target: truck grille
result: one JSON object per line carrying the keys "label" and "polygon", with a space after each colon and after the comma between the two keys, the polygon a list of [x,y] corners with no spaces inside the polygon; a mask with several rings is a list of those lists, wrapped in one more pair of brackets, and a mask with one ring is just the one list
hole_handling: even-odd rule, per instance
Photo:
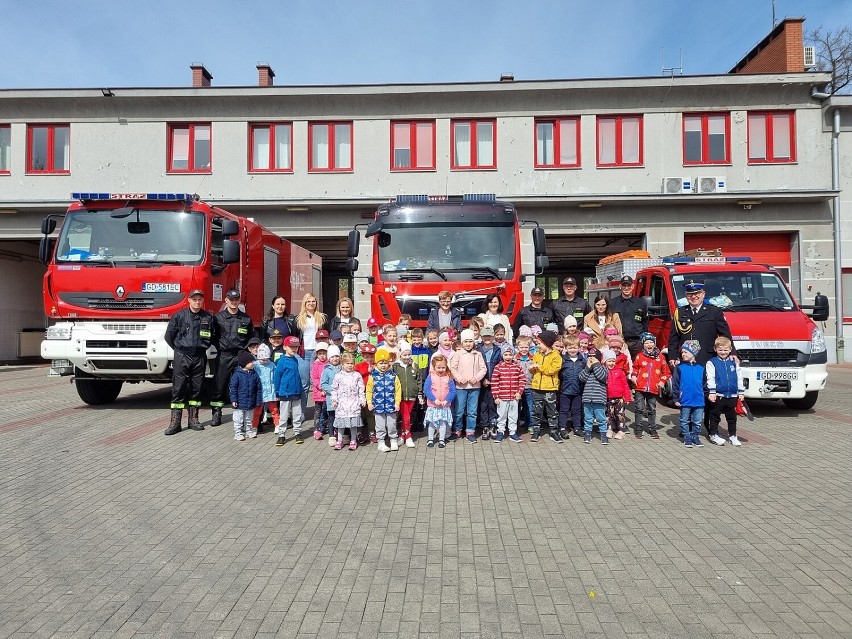
{"label": "truck grille", "polygon": [[180,303],[183,298],[184,293],[166,293],[153,295],[137,293],[128,294],[126,298],[121,300],[116,299],[112,292],[69,293],[60,293],[60,298],[63,302],[78,307],[99,310],[141,310],[168,307]]}
{"label": "truck grille", "polygon": [[88,298],[87,303],[87,307],[91,309],[110,310],[123,310],[146,309],[150,309],[154,307],[154,300],[150,298],[139,298],[120,300],[116,300],[113,298]]}
{"label": "truck grille", "polygon": [[796,363],[799,353],[796,349],[738,349],[736,353],[741,360],[751,362],[783,362]]}
{"label": "truck grille", "polygon": [[86,349],[93,350],[126,349],[147,349],[147,340],[86,340]]}
{"label": "truck grille", "polygon": [[89,361],[99,370],[148,370],[148,363],[143,360],[107,360],[93,359]]}

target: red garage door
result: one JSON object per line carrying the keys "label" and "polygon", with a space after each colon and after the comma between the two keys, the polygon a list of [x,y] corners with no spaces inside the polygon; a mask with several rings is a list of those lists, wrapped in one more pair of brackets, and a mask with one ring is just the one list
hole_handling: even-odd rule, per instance
{"label": "red garage door", "polygon": [[734,256],[750,256],[753,262],[768,264],[779,267],[789,267],[791,263],[791,238],[789,233],[744,233],[687,233],[684,237],[684,250],[689,250],[701,248],[710,250],[720,247],[725,255]]}

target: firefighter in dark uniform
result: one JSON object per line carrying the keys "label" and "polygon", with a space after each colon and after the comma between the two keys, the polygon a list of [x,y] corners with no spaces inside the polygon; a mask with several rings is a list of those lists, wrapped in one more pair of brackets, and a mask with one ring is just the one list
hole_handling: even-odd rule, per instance
{"label": "firefighter in dark uniform", "polygon": [[236,289],[230,289],[226,296],[226,307],[216,315],[216,330],[213,343],[217,349],[218,353],[213,395],[210,403],[212,410],[212,417],[211,426],[219,426],[222,422],[222,407],[230,403],[229,384],[232,373],[237,366],[239,353],[247,350],[248,344],[255,333],[250,316],[239,308],[241,295]]}
{"label": "firefighter in dark uniform", "polygon": [[577,289],[577,282],[575,278],[569,276],[564,278],[562,283],[564,295],[557,300],[551,303],[551,308],[560,334],[564,331],[565,327],[564,322],[566,317],[573,316],[577,321],[578,327],[582,328],[585,316],[592,311],[591,304],[584,298],[576,295]]}
{"label": "firefighter in dark uniform", "polygon": [[[720,307],[704,303],[705,295],[704,282],[688,282],[683,286],[688,305],[676,309],[672,321],[668,344],[668,353],[669,363],[673,371],[679,360],[681,346],[688,340],[698,340],[700,348],[695,360],[703,367],[715,354],[715,338],[723,336],[733,340],[729,326]],[[707,427],[709,422],[709,408],[705,406],[704,426]]]}
{"label": "firefighter in dark uniform", "polygon": [[165,334],[165,341],[174,351],[170,426],[165,430],[165,435],[172,435],[181,431],[182,409],[188,404],[189,411],[188,427],[193,430],[205,430],[199,420],[200,400],[207,359],[206,351],[211,344],[215,330],[215,318],[203,308],[204,294],[200,289],[190,291],[188,300],[189,306],[176,313],[169,321]]}
{"label": "firefighter in dark uniform", "polygon": [[642,349],[641,335],[648,331],[648,315],[645,302],[640,298],[632,294],[633,278],[628,275],[624,275],[619,282],[621,294],[610,299],[610,307],[612,311],[618,313],[622,325],[623,335],[629,350],[631,361],[635,360],[635,358]]}
{"label": "firefighter in dark uniform", "polygon": [[525,325],[529,327],[538,326],[544,331],[547,325],[553,322],[553,313],[550,308],[542,306],[544,299],[544,291],[539,287],[534,287],[530,292],[531,303],[520,310],[516,318],[513,328],[515,335],[519,335],[518,331],[521,325]]}

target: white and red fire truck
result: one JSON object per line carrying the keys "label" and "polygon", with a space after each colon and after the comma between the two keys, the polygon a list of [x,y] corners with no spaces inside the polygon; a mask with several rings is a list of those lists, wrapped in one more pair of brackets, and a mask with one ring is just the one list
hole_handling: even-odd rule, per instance
{"label": "white and red fire truck", "polygon": [[828,297],[817,293],[814,305],[802,306],[797,303],[777,270],[769,265],[753,263],[750,257],[729,257],[715,250],[662,258],[627,258],[620,260],[603,260],[596,272],[597,282],[587,286],[587,294],[617,296],[620,276],[627,275],[634,277],[634,294],[645,298],[649,313],[649,331],[655,335],[662,349],[668,343],[673,311],[687,304],[683,286],[690,281],[705,283],[706,302],[722,307],[730,329],[743,372],[747,398],[781,400],[792,409],[805,410],[812,408],[827,381],[827,351],[823,330],[816,324],[829,319]]}
{"label": "white and red fire truck", "polygon": [[173,352],[163,339],[169,317],[186,305],[189,291],[200,288],[205,294],[205,308],[214,314],[223,308],[225,293],[233,287],[241,292],[245,309],[257,326],[277,293],[297,301],[317,283],[322,259],[247,219],[200,201],[195,195],[179,193],[73,193],[74,202],[65,213],[58,237],[51,237],[58,223],[53,215],[43,219],[40,258],[48,266],[43,281],[44,310],[51,322],[41,348],[42,357],[51,361],[51,375],[73,375],[80,398],[89,405],[114,402],[124,382],[170,382]]}

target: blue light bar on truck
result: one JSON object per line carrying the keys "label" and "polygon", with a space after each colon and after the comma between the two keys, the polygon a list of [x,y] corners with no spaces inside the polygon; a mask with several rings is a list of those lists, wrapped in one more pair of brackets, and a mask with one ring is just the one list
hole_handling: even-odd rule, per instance
{"label": "blue light bar on truck", "polygon": [[753,258],[746,256],[704,256],[688,257],[684,256],[682,257],[664,257],[662,261],[664,265],[678,264],[681,265],[708,265],[745,262],[751,262]]}
{"label": "blue light bar on truck", "polygon": [[119,201],[136,200],[172,201],[187,202],[192,202],[194,198],[193,194],[183,193],[117,193],[75,192],[71,194],[72,199],[84,201],[101,200],[114,200]]}
{"label": "blue light bar on truck", "polygon": [[465,194],[460,196],[436,195],[425,195],[417,194],[415,195],[397,195],[395,201],[397,205],[434,202],[440,202],[459,201],[468,203],[481,202],[492,203],[496,201],[496,194]]}

